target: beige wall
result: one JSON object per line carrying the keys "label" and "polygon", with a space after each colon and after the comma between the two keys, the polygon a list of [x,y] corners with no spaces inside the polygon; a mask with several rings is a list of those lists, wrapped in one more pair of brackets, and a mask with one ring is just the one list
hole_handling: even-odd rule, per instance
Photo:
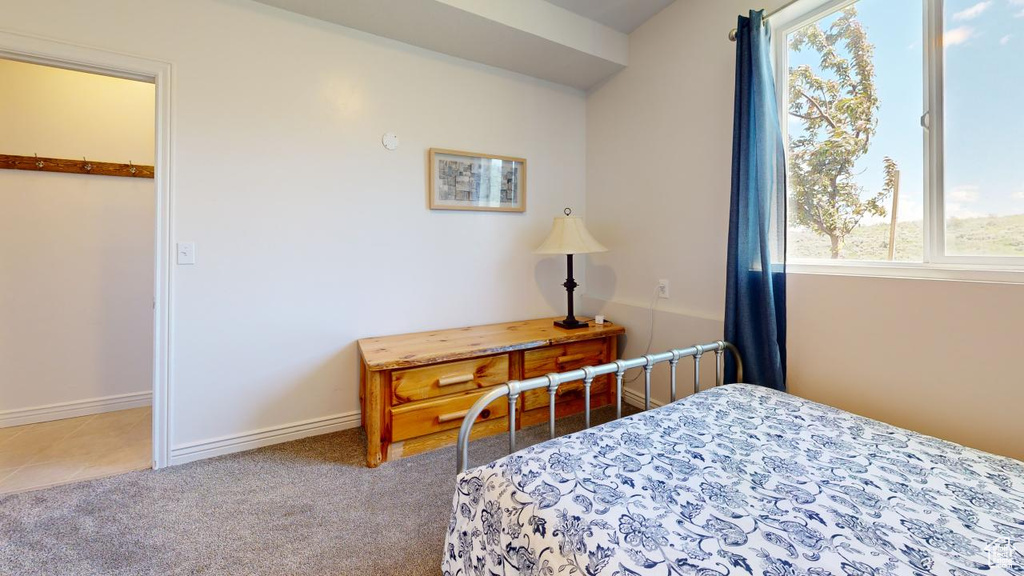
{"label": "beige wall", "polygon": [[[3,28],[171,63],[174,134],[172,177],[174,192],[172,239],[196,242],[197,265],[175,268],[173,286],[172,461],[205,456],[209,441],[232,450],[232,439],[304,423],[359,422],[356,340],[361,337],[546,316],[562,309],[564,260],[532,255],[565,205],[585,214],[585,95],[579,91],[428,51],[243,0],[195,0],[184,2],[0,0]],[[426,152],[434,146],[524,157],[528,160],[528,210],[523,214],[430,211],[426,205]],[[383,132],[398,133],[402,145],[392,153],[380,146]]]}
{"label": "beige wall", "polygon": [[[154,193],[153,180],[52,173],[0,170],[0,319],[0,422],[23,423],[25,409],[132,394],[146,394],[151,390]],[[0,153],[152,164],[154,153],[154,88],[148,84],[22,63],[0,60]]]}
{"label": "beige wall", "polygon": [[[726,35],[750,4],[739,0],[678,0],[630,34],[630,65],[587,96],[587,189],[588,228],[611,250],[588,258],[585,311],[601,311],[629,328],[624,353],[631,356],[644,353],[648,339],[649,309],[658,279],[669,279],[671,298],[656,300],[654,351],[722,338],[731,160],[734,69],[735,52]],[[661,369],[655,375],[654,396],[662,402],[668,399],[667,377]],[[693,389],[688,369],[681,376],[682,390]],[[643,380],[638,380],[630,386],[639,390]]]}
{"label": "beige wall", "polygon": [[[611,251],[589,258],[586,310],[601,311],[628,326],[626,355],[642,354],[647,341],[648,309],[658,277],[671,279],[672,299],[657,301],[654,350],[722,337],[731,158],[734,46],[725,36],[750,5],[741,1],[678,0],[630,36],[630,66],[588,96],[587,125],[588,227]],[[1024,420],[1019,416],[1024,394],[1017,357],[1024,346],[1024,286],[916,280],[789,275],[789,371],[791,392],[854,412],[997,453],[1024,458]],[[653,390],[657,399],[667,400],[666,377],[662,371]],[[762,4],[770,10],[782,2]],[[639,391],[642,379],[630,385]],[[683,390],[690,386],[685,372]]]}
{"label": "beige wall", "polygon": [[789,380],[792,393],[884,421],[977,448],[1024,460],[1024,418],[1020,417],[1024,399],[1024,379],[1021,374],[1020,355],[1024,347],[1024,285],[790,274],[788,279],[789,325]]}
{"label": "beige wall", "polygon": [[[0,59],[0,72],[4,81],[0,86],[0,145],[6,154],[33,155],[73,159],[84,157],[100,161],[152,165],[154,161],[155,103],[154,85],[148,83],[26,63]],[[101,178],[105,183],[131,182],[125,179]]]}

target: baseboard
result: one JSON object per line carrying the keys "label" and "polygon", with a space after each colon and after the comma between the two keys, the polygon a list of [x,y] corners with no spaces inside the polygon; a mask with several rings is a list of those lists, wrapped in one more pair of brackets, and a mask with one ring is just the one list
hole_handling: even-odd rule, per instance
{"label": "baseboard", "polygon": [[[637,408],[644,409],[645,407],[645,398],[642,392],[636,391],[629,388],[623,387],[623,400],[625,403]],[[653,398],[651,400],[651,407],[656,408],[662,407],[666,404]]]}
{"label": "baseboard", "polygon": [[[351,412],[274,427],[266,428],[251,432],[177,446],[171,449],[170,465],[177,465],[217,456],[250,450],[271,445],[358,427],[361,423],[359,410]],[[623,399],[626,404],[643,409],[644,405],[643,393],[626,388],[623,392]],[[665,403],[652,399],[651,407],[661,407]]]}
{"label": "baseboard", "polygon": [[214,439],[186,444],[171,448],[170,465],[176,465],[217,456],[250,450],[266,446],[357,427],[361,424],[360,412],[356,410],[351,412],[262,429],[237,435],[226,436]]}
{"label": "baseboard", "polygon": [[10,427],[75,417],[91,415],[120,410],[149,406],[152,402],[152,391],[126,394],[19,409],[9,410],[0,412],[0,428]]}

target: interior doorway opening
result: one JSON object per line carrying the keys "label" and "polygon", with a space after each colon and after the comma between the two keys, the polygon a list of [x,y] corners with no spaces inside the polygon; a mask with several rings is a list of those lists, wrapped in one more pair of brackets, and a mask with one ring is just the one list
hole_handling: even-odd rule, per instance
{"label": "interior doorway opening", "polygon": [[157,96],[155,82],[0,57],[0,161],[0,213],[0,361],[0,494],[95,478],[151,467],[154,461],[154,403],[157,330],[155,278],[159,277],[159,203],[153,167],[157,162]]}

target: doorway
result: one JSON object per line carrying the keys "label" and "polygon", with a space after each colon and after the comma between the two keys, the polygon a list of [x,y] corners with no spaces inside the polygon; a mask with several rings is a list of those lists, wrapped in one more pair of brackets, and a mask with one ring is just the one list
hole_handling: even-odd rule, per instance
{"label": "doorway", "polygon": [[[0,194],[17,197],[19,214],[28,214],[35,201],[36,217],[16,236],[20,247],[30,252],[20,259],[0,256],[0,278],[9,278],[16,269],[21,280],[42,279],[44,285],[36,294],[23,286],[19,292],[19,321],[28,319],[27,328],[20,325],[17,364],[2,348],[13,349],[11,334],[0,334],[0,493],[105,476],[131,469],[167,466],[169,457],[170,323],[168,256],[170,217],[169,153],[170,147],[169,64],[0,31],[0,71],[16,67],[51,73],[51,80],[35,98],[39,108],[51,111],[51,126],[40,128],[31,150],[7,150],[13,143],[1,141],[0,153],[86,162],[92,170],[125,163],[136,173],[152,165],[154,178],[86,173],[60,173],[0,170]],[[61,73],[89,77],[94,84],[119,85],[146,95],[148,134],[129,133],[141,123],[128,96],[118,97],[116,120],[85,106],[105,93],[99,89],[76,89],[70,104],[61,103]],[[72,151],[71,146],[87,147],[88,139],[65,137],[58,130],[97,127],[107,135],[108,151]],[[148,155],[128,142],[148,139]],[[62,470],[43,465],[72,456]],[[23,179],[11,191],[15,173]],[[24,127],[27,115],[17,120],[17,128]],[[65,146],[45,148],[41,141]],[[81,326],[93,328],[92,338]],[[45,390],[56,381],[58,390]],[[23,178],[48,179],[32,183]]]}
{"label": "doorway", "polygon": [[151,420],[153,231],[155,198],[152,171],[155,143],[155,91],[151,83],[4,59],[0,59],[0,184],[0,315],[0,450],[0,494],[150,467],[152,460]]}

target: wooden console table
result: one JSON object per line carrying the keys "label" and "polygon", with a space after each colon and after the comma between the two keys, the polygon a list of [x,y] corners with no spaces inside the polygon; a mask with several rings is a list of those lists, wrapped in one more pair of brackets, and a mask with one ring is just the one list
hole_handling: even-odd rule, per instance
{"label": "wooden console table", "polygon": [[[382,462],[454,444],[463,418],[471,406],[489,388],[507,382],[609,362],[617,358],[617,337],[625,331],[623,327],[609,323],[576,330],[566,330],[553,325],[554,318],[542,319],[412,334],[362,339],[358,343],[362,369],[360,391],[362,422],[367,434],[367,464],[374,468]],[[549,393],[545,390],[524,392],[518,400],[517,426],[529,426],[548,420]],[[508,430],[508,402],[501,398],[482,413],[473,431],[474,438],[500,433]],[[574,385],[561,387],[556,398],[556,416],[561,417],[582,411],[584,406],[582,381]],[[591,390],[592,408],[614,402],[614,387],[611,375],[594,379]]]}

